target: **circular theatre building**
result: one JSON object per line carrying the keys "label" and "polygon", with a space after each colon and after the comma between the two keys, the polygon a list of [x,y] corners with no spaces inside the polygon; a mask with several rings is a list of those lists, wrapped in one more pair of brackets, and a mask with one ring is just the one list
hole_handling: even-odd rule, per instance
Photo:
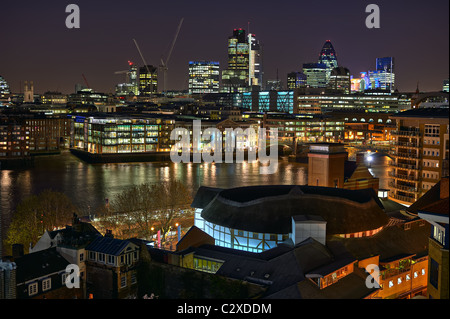
{"label": "circular theatre building", "polygon": [[200,187],[191,206],[195,209],[195,226],[201,229],[215,239],[215,245],[254,252],[260,252],[275,247],[279,243],[290,239],[295,244],[311,237],[325,245],[326,236],[336,235],[345,238],[371,236],[377,233],[388,223],[389,219],[380,200],[373,189],[353,190],[326,187],[287,185],[270,185],[266,186],[255,186],[224,189],[205,187]]}

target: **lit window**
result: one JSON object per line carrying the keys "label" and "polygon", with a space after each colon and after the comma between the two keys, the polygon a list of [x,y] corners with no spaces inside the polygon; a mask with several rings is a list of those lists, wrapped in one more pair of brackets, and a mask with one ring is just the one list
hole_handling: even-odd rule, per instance
{"label": "lit window", "polygon": [[51,288],[51,279],[49,278],[42,281],[42,290],[45,291],[50,290]]}
{"label": "lit window", "polygon": [[393,287],[394,284],[392,280],[390,281],[389,282],[389,288]]}
{"label": "lit window", "polygon": [[402,283],[402,279],[400,276],[397,281],[398,284],[401,284]]}
{"label": "lit window", "polygon": [[410,280],[410,276],[408,273],[406,276],[406,281]]}
{"label": "lit window", "polygon": [[421,272],[422,275],[425,275],[425,269],[422,269]]}
{"label": "lit window", "polygon": [[28,288],[28,292],[29,296],[31,296],[37,294],[37,283],[33,283],[29,285]]}

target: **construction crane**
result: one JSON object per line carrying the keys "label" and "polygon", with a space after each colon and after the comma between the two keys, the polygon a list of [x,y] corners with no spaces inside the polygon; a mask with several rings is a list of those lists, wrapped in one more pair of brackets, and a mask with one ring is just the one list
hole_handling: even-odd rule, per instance
{"label": "construction crane", "polygon": [[91,88],[88,82],[87,81],[87,80],[84,74],[82,74],[82,76],[84,80],[84,81],[89,89]]}
{"label": "construction crane", "polygon": [[[145,68],[147,69],[147,74],[151,74],[151,73],[149,69],[148,65],[144,58],[137,42],[134,38],[133,40],[137,49],[139,53]],[[153,92],[153,82],[154,81],[150,80],[150,86],[151,84],[150,91]]]}
{"label": "construction crane", "polygon": [[163,72],[163,89],[162,91],[164,92],[166,88],[167,78],[168,64],[174,47],[184,19],[185,18],[182,18],[179,24],[174,38],[172,43],[167,57],[165,63],[162,57],[161,58],[161,63],[160,68]]}

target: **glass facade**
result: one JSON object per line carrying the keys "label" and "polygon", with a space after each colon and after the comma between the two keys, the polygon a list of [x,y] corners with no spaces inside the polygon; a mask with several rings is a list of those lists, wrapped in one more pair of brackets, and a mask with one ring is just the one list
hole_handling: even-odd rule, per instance
{"label": "glass facade", "polygon": [[[327,85],[327,67],[325,64],[317,63],[309,63],[303,65],[303,72],[306,76],[306,82],[308,87],[315,88],[325,88]],[[330,72],[331,74],[331,69]]]}
{"label": "glass facade", "polygon": [[204,231],[215,239],[215,244],[219,246],[253,252],[261,252],[275,247],[280,243],[290,238],[290,234],[280,234],[260,233],[243,230],[234,229],[214,224],[204,220],[201,216],[202,209],[196,209],[195,214],[195,226]]}
{"label": "glass facade", "polygon": [[137,119],[129,118],[99,118],[76,116],[72,116],[71,143],[71,147],[91,153],[106,154],[169,151],[173,143],[169,138],[170,132],[174,126],[174,120],[170,120],[158,118]]}

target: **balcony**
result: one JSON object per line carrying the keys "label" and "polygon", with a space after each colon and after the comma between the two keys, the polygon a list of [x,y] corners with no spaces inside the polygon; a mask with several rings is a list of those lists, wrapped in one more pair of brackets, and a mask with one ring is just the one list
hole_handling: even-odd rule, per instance
{"label": "balcony", "polygon": [[414,197],[405,196],[396,194],[391,194],[390,196],[393,198],[404,202],[413,203],[416,201],[416,198]]}
{"label": "balcony", "polygon": [[418,153],[412,153],[398,152],[395,151],[391,152],[391,154],[393,157],[397,157],[409,159],[421,159],[421,154],[417,152]]}
{"label": "balcony", "polygon": [[415,148],[421,148],[421,147],[420,143],[403,142],[398,141],[395,145],[397,147]]}
{"label": "balcony", "polygon": [[420,189],[416,187],[413,187],[404,185],[400,185],[393,182],[389,182],[389,186],[396,189],[407,192],[414,193],[419,193]]}
{"label": "balcony", "polygon": [[398,163],[394,163],[389,166],[398,168],[402,169],[413,170],[419,170],[421,169],[420,165],[406,164]]}
{"label": "balcony", "polygon": [[420,137],[421,135],[420,131],[419,129],[409,128],[400,128],[400,130],[391,131],[391,135],[398,136],[409,136],[407,137],[415,136]]}
{"label": "balcony", "polygon": [[390,171],[389,175],[394,178],[400,179],[411,182],[417,182],[421,181],[422,178],[417,176],[411,175],[398,174],[391,172]]}

